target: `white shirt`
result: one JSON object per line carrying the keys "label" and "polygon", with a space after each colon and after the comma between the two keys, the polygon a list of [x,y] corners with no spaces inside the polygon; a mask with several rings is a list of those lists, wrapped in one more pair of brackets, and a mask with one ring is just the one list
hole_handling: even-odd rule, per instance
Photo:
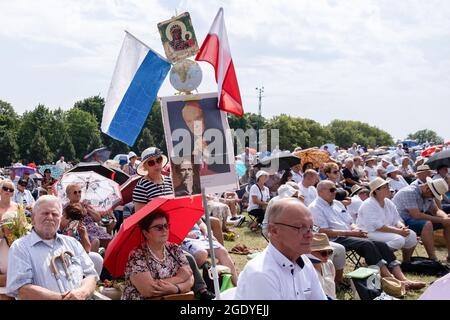
{"label": "white shirt", "polygon": [[55,165],[59,168],[63,170],[64,172],[67,168],[68,169],[67,163],[64,161],[58,160]]}
{"label": "white shirt", "polygon": [[304,202],[305,206],[309,206],[318,196],[318,194],[316,189],[314,186],[306,187],[301,183],[299,183],[299,189],[301,193],[304,197]]}
{"label": "white shirt", "polygon": [[256,196],[258,200],[267,202],[269,200],[270,196],[269,190],[265,185],[264,188],[261,192],[257,184],[255,184],[250,188],[249,197],[249,202],[247,210],[248,211],[249,211],[260,208],[258,207],[260,206],[254,203],[253,204],[253,200],[252,196]]}
{"label": "white shirt", "polygon": [[20,205],[21,204],[25,206],[32,206],[35,202],[35,201],[30,191],[26,189],[25,188],[24,192],[21,192],[17,189],[14,194],[13,201]]}
{"label": "white shirt", "polygon": [[296,171],[291,170],[292,176],[292,180],[299,184],[302,182],[303,178],[303,174],[301,172],[299,173],[294,172]]}
{"label": "white shirt", "polygon": [[317,274],[312,264],[306,256],[302,256],[303,266],[293,262],[288,259],[279,251],[273,245],[269,243],[265,250],[248,262],[239,277],[235,298],[237,300],[325,300],[327,299],[319,281]]}
{"label": "white shirt", "polygon": [[384,226],[396,226],[401,220],[400,216],[394,203],[389,199],[385,199],[384,204],[384,208],[382,208],[376,199],[371,197],[364,201],[359,210],[357,220],[357,225],[363,230],[369,232],[373,232],[380,228]]}
{"label": "white shirt", "polygon": [[363,202],[359,196],[357,195],[356,195],[351,198],[351,203],[347,208],[348,213],[350,214],[353,220],[353,222],[357,222],[356,221],[358,214],[359,209]]}
{"label": "white shirt", "polygon": [[369,180],[369,182],[373,181],[378,175],[377,172],[377,168],[367,166],[366,165],[364,169],[367,173],[367,176]]}
{"label": "white shirt", "polygon": [[390,189],[391,188],[397,192],[399,190],[403,188],[408,186],[408,184],[405,179],[401,175],[397,175],[398,180],[395,180],[391,178],[388,178],[385,180],[389,182]]}
{"label": "white shirt", "polygon": [[[336,200],[335,199],[331,205],[319,196],[312,202],[308,208],[310,209],[313,216],[313,220],[315,225],[321,228],[335,230],[352,230],[351,226],[353,222],[352,218],[342,203]],[[330,238],[331,241],[336,238]]]}

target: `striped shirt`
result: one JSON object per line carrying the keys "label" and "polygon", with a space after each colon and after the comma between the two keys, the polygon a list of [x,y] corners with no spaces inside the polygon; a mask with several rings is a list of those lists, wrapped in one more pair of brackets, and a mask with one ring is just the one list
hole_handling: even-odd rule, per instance
{"label": "striped shirt", "polygon": [[169,195],[173,195],[172,181],[170,177],[165,176],[162,184],[156,184],[144,178],[139,179],[133,192],[133,201],[140,203],[146,203],[150,202],[154,198],[160,196]]}

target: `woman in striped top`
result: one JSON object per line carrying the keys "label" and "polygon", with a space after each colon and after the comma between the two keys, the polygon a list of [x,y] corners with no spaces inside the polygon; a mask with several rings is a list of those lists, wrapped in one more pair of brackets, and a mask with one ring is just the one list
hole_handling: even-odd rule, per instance
{"label": "woman in striped top", "polygon": [[170,177],[166,177],[161,174],[162,169],[167,162],[167,157],[163,155],[160,149],[152,147],[143,151],[140,164],[137,169],[137,173],[143,176],[138,182],[133,192],[133,201],[136,212],[143,207],[155,197],[167,195],[173,195],[172,181]]}

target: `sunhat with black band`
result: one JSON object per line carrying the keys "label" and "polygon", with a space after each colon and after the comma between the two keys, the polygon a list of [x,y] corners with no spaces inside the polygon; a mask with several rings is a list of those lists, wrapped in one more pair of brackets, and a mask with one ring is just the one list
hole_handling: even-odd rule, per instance
{"label": "sunhat with black band", "polygon": [[137,169],[137,173],[142,176],[144,176],[148,174],[147,170],[144,165],[147,161],[151,160],[155,160],[160,157],[162,157],[162,163],[161,167],[163,167],[167,164],[168,160],[166,156],[161,152],[161,150],[155,147],[151,147],[144,150],[141,155],[141,162],[138,167]]}
{"label": "sunhat with black band", "polygon": [[432,178],[428,177],[427,176],[426,181],[426,182],[428,186],[437,200],[442,201],[442,195],[443,195],[447,192],[449,187],[445,180],[441,178],[433,180]]}

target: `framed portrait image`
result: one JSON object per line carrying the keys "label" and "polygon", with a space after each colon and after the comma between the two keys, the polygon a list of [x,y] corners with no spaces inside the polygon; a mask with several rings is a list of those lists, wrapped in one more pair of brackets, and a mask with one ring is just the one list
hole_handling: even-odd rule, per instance
{"label": "framed portrait image", "polygon": [[199,51],[198,45],[194,30],[189,13],[185,12],[171,19],[158,23],[158,28],[166,55],[169,61],[173,63],[194,55]]}
{"label": "framed portrait image", "polygon": [[238,179],[235,168],[232,138],[225,112],[219,110],[217,106],[218,102],[217,93],[206,93],[208,94],[180,95],[161,98],[161,107],[167,148],[171,166],[171,171],[174,187],[174,193],[180,196],[200,193],[198,187],[200,182],[200,189],[204,186],[206,193],[219,193],[238,189]]}

